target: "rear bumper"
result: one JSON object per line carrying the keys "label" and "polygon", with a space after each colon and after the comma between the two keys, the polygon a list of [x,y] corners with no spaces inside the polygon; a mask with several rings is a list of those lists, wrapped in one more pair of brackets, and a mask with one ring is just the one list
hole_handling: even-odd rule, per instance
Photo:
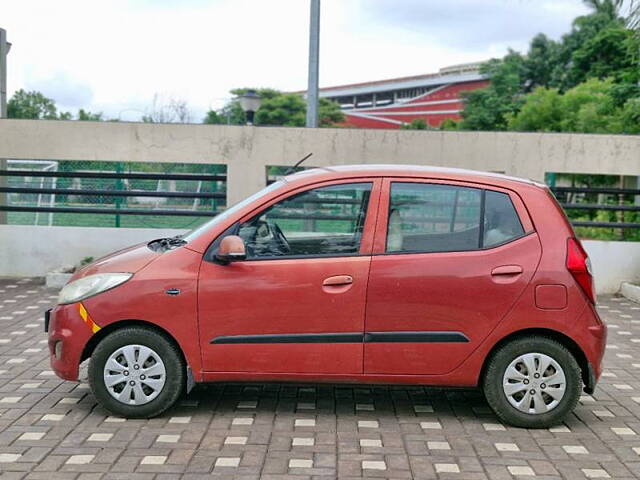
{"label": "rear bumper", "polygon": [[587,325],[586,332],[582,339],[583,348],[587,361],[587,369],[583,373],[584,392],[588,394],[593,394],[603,369],[603,360],[606,348],[607,336],[607,326],[603,323],[594,307],[590,306],[585,310],[582,320],[586,322],[581,325]]}
{"label": "rear bumper", "polygon": [[89,340],[93,336],[93,332],[81,317],[79,310],[79,303],[65,305],[59,305],[45,314],[45,328],[48,328],[48,342],[51,368],[57,376],[65,380],[78,381],[79,366],[84,348]]}
{"label": "rear bumper", "polygon": [[588,363],[587,368],[587,372],[585,372],[583,381],[584,383],[584,392],[590,395],[594,393],[597,383],[597,381],[593,367],[591,363]]}

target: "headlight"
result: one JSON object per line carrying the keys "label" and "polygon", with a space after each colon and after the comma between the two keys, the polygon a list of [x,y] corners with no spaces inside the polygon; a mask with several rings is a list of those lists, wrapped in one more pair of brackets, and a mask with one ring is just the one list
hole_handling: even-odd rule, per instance
{"label": "headlight", "polygon": [[113,288],[129,280],[134,275],[131,273],[105,273],[103,274],[97,274],[88,276],[67,284],[61,291],[58,298],[58,304],[65,304],[74,303]]}

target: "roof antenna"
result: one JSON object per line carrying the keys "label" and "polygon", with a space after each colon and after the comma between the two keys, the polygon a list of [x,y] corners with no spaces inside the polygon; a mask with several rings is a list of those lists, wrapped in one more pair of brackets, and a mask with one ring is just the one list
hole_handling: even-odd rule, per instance
{"label": "roof antenna", "polygon": [[313,153],[311,152],[308,154],[300,160],[293,166],[286,171],[284,175],[288,175],[295,172],[295,169],[298,167],[305,161],[313,155]]}

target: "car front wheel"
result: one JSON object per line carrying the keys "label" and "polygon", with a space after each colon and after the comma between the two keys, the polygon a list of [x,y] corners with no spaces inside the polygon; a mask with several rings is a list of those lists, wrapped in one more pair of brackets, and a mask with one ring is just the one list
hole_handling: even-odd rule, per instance
{"label": "car front wheel", "polygon": [[539,336],[518,338],[500,347],[489,360],[483,380],[484,393],[489,404],[499,418],[503,421],[514,426],[530,428],[545,428],[562,422],[575,407],[579,398],[582,384],[580,368],[573,355],[560,343],[550,338]]}
{"label": "car front wheel", "polygon": [[96,398],[106,409],[115,414],[130,418],[150,418],[160,414],[172,406],[179,398],[185,388],[186,375],[182,357],[176,346],[163,335],[153,330],[139,327],[126,327],[109,334],[100,342],[92,354],[89,366],[89,380],[91,388]]}

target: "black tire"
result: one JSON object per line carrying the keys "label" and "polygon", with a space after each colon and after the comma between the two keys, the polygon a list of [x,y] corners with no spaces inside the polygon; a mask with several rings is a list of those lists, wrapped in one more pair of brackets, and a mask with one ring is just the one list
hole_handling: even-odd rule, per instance
{"label": "black tire", "polygon": [[[546,428],[561,423],[574,409],[579,399],[582,386],[581,371],[577,361],[568,349],[560,343],[550,338],[542,336],[534,336],[515,339],[502,346],[489,358],[482,381],[482,385],[486,399],[493,411],[503,422],[517,427],[530,428]],[[544,413],[527,413],[519,410],[510,403],[503,389],[503,380],[505,372],[509,365],[520,356],[527,353],[541,353],[554,359],[564,372],[566,383],[564,396],[554,408]]]}
{"label": "black tire", "polygon": [[[95,397],[102,406],[114,414],[128,418],[151,418],[159,415],[174,405],[184,392],[186,383],[186,370],[181,353],[177,346],[164,335],[154,330],[142,327],[126,327],[108,334],[96,347],[91,357],[88,372],[90,386]],[[110,356],[118,349],[128,345],[141,345],[152,349],[160,358],[164,364],[166,375],[165,384],[155,398],[147,403],[139,405],[129,405],[121,402],[112,396],[107,389],[104,378],[104,367]]]}

